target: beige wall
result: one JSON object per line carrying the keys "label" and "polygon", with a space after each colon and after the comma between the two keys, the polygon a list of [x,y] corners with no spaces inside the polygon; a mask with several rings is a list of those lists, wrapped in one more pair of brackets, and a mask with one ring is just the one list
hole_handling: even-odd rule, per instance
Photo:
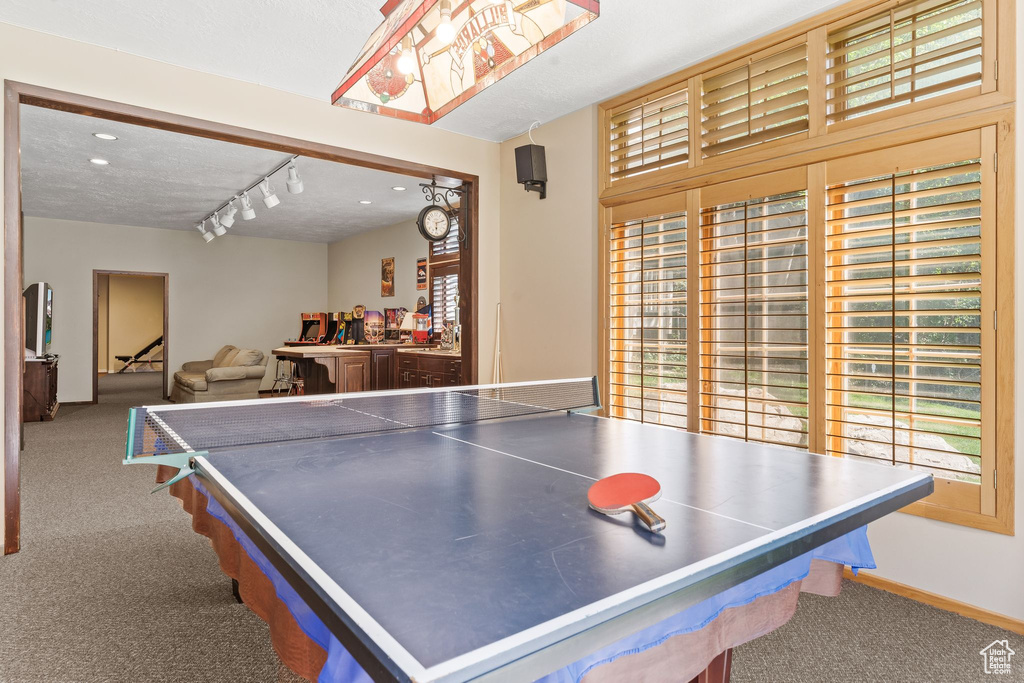
{"label": "beige wall", "polygon": [[[282,135],[394,157],[474,174],[480,177],[479,289],[477,298],[482,317],[479,332],[479,376],[490,377],[494,328],[483,314],[494,309],[499,287],[499,145],[422,125],[330,106],[326,90],[322,99],[312,99],[249,83],[204,73],[0,23],[0,80],[13,80]],[[183,359],[172,346],[173,361]],[[0,508],[4,491],[0,486]]]}
{"label": "beige wall", "polygon": [[110,275],[106,278],[108,282],[108,348],[105,366],[114,373],[124,365],[114,356],[121,355],[133,355],[163,334],[163,310],[164,282],[162,277],[127,275]]}
{"label": "beige wall", "polygon": [[[428,243],[418,232],[414,219],[398,224],[362,233],[328,245],[327,302],[329,311],[351,311],[356,304],[364,304],[368,310],[403,307],[413,311],[417,298],[421,295],[429,299],[427,290],[416,290],[416,259],[428,257]],[[381,258],[395,257],[395,295],[391,297],[380,297]]]}
{"label": "beige wall", "polygon": [[[52,351],[61,356],[57,398],[62,402],[91,400],[92,384],[92,273],[93,269],[167,272],[169,277],[169,369],[172,373],[186,361],[208,359],[224,344],[261,349],[266,354],[299,331],[299,313],[326,309],[327,254],[325,245],[229,235],[207,244],[193,232],[98,224],[26,217],[24,232],[24,275],[27,281],[47,281],[54,289],[54,338]],[[110,323],[114,328],[116,316],[111,308]],[[118,348],[111,335],[111,352]],[[111,297],[117,286],[112,280]]]}
{"label": "beige wall", "polygon": [[96,350],[97,360],[97,368],[100,373],[107,373],[110,366],[109,357],[108,329],[109,325],[109,275],[99,275],[96,284],[96,294],[98,302],[97,309],[97,346]]}
{"label": "beige wall", "polygon": [[[548,180],[546,198],[541,200],[536,192],[528,192],[517,182],[514,148],[530,142],[526,134],[501,143],[501,290],[502,327],[501,352],[504,379],[511,381],[596,375],[598,371],[597,307],[598,259],[597,227],[596,107],[588,107],[533,130],[533,141],[545,147]],[[494,308],[481,312],[482,323],[494,320]]]}

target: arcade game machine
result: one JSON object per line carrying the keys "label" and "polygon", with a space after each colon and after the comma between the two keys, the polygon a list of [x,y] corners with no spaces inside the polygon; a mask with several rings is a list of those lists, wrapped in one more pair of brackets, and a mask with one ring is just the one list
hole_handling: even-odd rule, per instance
{"label": "arcade game machine", "polygon": [[344,314],[337,312],[326,313],[326,330],[321,343],[327,345],[344,344],[345,327]]}
{"label": "arcade game machine", "polygon": [[298,340],[288,340],[285,345],[292,346],[323,344],[327,329],[327,314],[323,313],[301,313],[301,332]]}

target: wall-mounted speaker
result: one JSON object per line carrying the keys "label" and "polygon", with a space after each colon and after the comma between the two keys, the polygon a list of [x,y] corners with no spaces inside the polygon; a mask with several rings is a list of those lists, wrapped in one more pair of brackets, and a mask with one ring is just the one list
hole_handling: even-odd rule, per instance
{"label": "wall-mounted speaker", "polygon": [[515,148],[515,153],[517,176],[517,182],[524,185],[525,191],[535,191],[539,193],[542,200],[546,197],[546,186],[547,178],[545,154],[544,146],[529,144]]}

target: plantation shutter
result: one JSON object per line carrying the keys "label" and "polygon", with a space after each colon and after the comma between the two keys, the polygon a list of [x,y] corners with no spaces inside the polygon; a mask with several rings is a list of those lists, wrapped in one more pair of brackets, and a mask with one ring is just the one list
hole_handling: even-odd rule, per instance
{"label": "plantation shutter", "polygon": [[808,246],[806,191],[800,191],[714,205],[701,210],[700,343],[700,428],[701,432],[806,449],[808,442]]}
{"label": "plantation shutter", "polygon": [[444,240],[431,242],[431,251],[430,253],[432,257],[440,257],[458,254],[460,245],[459,240],[459,228],[457,220],[453,218],[449,233]]}
{"label": "plantation shutter", "polygon": [[979,85],[982,79],[982,0],[920,0],[900,6],[831,32],[828,37],[828,119],[830,123],[846,120]]}
{"label": "plantation shutter", "polygon": [[612,416],[685,428],[687,403],[686,341],[687,311],[687,220],[684,212],[613,224],[610,234],[609,292],[610,350],[610,412]]}
{"label": "plantation shutter", "polygon": [[978,511],[982,505],[978,488],[992,455],[991,447],[993,379],[985,365],[995,361],[991,325],[982,325],[983,314],[993,315],[989,283],[994,260],[982,231],[983,179],[987,178],[979,157],[830,184],[826,244],[826,355],[827,449],[830,454],[860,457],[926,471],[956,483],[973,485],[972,496],[958,495],[961,506]]}
{"label": "plantation shutter", "polygon": [[688,162],[689,155],[688,106],[688,94],[685,88],[649,101],[628,105],[625,109],[610,116],[608,133],[609,179],[613,182],[620,179]]}
{"label": "plantation shutter", "polygon": [[455,323],[456,299],[458,292],[458,264],[453,265],[440,266],[431,268],[433,329],[435,334],[440,334],[442,325],[446,323]]}
{"label": "plantation shutter", "polygon": [[702,104],[703,154],[705,158],[808,131],[808,88],[806,44],[801,44],[773,55],[749,62],[739,67],[703,80]]}

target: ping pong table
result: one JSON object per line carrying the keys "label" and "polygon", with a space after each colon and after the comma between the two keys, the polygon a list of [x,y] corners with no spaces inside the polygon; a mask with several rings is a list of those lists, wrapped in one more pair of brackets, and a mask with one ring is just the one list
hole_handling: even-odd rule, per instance
{"label": "ping pong table", "polygon": [[[596,378],[135,408],[130,412],[126,460],[177,466],[190,479],[268,561],[366,677],[399,681],[534,680],[602,652],[731,590],[737,590],[860,531],[869,523],[931,493],[931,475],[592,415],[600,406]],[[649,473],[661,482],[663,495],[654,505],[668,526],[654,535],[628,515],[609,518],[587,508],[587,490],[594,481],[625,470]]]}

